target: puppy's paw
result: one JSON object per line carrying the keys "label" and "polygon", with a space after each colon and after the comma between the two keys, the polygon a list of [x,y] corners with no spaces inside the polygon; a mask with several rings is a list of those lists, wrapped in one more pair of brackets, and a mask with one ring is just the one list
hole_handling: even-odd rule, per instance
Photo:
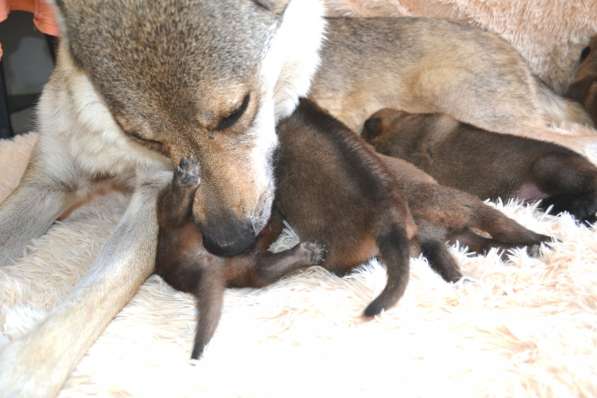
{"label": "puppy's paw", "polygon": [[194,159],[190,158],[183,158],[177,168],[174,174],[174,182],[181,186],[190,187],[194,187],[199,185],[200,181],[200,175],[199,166],[198,162]]}
{"label": "puppy's paw", "polygon": [[542,204],[544,208],[552,206],[551,213],[556,214],[566,211],[573,215],[577,220],[590,223],[594,223],[597,219],[597,193],[593,192],[589,192],[578,195],[562,195],[548,198],[544,200]]}
{"label": "puppy's paw", "polygon": [[326,245],[320,242],[314,242],[309,241],[305,242],[301,242],[300,245],[303,250],[307,253],[309,263],[315,265],[322,265],[325,261],[327,254],[327,249]]}
{"label": "puppy's paw", "polygon": [[535,245],[530,245],[526,247],[526,250],[529,256],[532,257],[539,257],[541,253],[540,251],[541,245],[542,244],[533,244]]}
{"label": "puppy's paw", "polygon": [[541,253],[541,248],[543,244],[547,244],[557,242],[559,242],[559,240],[553,237],[545,235],[539,234],[535,234],[538,236],[533,243],[526,245],[526,251],[530,257],[540,257]]}
{"label": "puppy's paw", "polygon": [[449,283],[456,283],[460,281],[463,277],[462,273],[457,269],[450,269],[452,270],[447,270],[441,275],[444,280]]}

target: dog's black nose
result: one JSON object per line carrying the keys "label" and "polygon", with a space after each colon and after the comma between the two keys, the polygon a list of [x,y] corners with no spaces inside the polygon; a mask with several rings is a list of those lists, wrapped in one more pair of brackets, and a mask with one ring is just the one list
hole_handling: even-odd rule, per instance
{"label": "dog's black nose", "polygon": [[221,222],[215,222],[206,226],[201,228],[203,233],[203,243],[205,248],[214,255],[228,257],[244,254],[254,247],[256,240],[256,236],[251,222],[243,222],[229,219]]}

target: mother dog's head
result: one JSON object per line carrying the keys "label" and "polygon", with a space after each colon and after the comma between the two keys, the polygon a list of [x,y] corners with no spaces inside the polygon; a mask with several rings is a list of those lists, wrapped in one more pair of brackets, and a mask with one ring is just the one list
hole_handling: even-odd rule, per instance
{"label": "mother dog's head", "polygon": [[195,157],[199,160],[203,182],[195,197],[192,215],[204,234],[206,248],[217,255],[236,255],[251,247],[269,217],[274,193],[272,154],[277,144],[275,122],[293,111],[299,97],[306,94],[319,61],[318,54],[324,28],[321,0],[55,0],[66,40],[62,47],[76,66],[86,74],[119,128],[132,142],[168,157],[176,164],[184,157]]}

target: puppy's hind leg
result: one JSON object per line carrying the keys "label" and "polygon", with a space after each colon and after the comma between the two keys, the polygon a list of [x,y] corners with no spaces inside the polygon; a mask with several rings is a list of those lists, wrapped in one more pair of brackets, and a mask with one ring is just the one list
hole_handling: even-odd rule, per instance
{"label": "puppy's hind leg", "polygon": [[380,253],[380,257],[386,266],[388,278],[386,286],[380,294],[367,307],[364,312],[364,316],[368,317],[372,317],[379,314],[383,310],[387,309],[396,303],[404,293],[408,283],[410,267],[409,266],[409,241],[405,229],[397,224],[392,224],[388,230],[381,233],[377,239],[377,243]]}
{"label": "puppy's hind leg", "polygon": [[458,265],[446,246],[442,241],[436,240],[426,240],[421,242],[421,250],[423,255],[427,258],[432,269],[436,272],[447,282],[456,282],[462,278],[462,275]]}
{"label": "puppy's hind leg", "polygon": [[284,276],[297,270],[313,265],[320,265],[325,261],[326,253],[326,246],[320,243],[307,241],[300,243],[291,249],[276,253],[264,253],[258,255],[253,274],[250,282],[252,287],[263,287],[275,282]]}
{"label": "puppy's hind leg", "polygon": [[444,243],[446,241],[447,229],[437,225],[433,225],[421,220],[417,222],[418,227],[418,238],[422,254],[428,261],[431,268],[437,273],[447,282],[455,282],[461,279],[462,277],[459,267],[455,260]]}
{"label": "puppy's hind leg", "polygon": [[[503,259],[507,251],[511,249],[524,247],[525,245],[510,243],[499,242],[499,241],[492,239],[483,237],[469,230],[465,230],[453,236],[451,240],[452,243],[457,241],[466,246],[474,253],[486,255],[492,248],[494,248],[502,251],[501,256]],[[529,255],[535,257],[539,255],[539,251],[540,243],[526,246],[527,251]]]}
{"label": "puppy's hind leg", "polygon": [[471,227],[476,228],[489,233],[494,241],[503,244],[509,244],[513,247],[530,246],[537,245],[541,243],[551,241],[552,237],[536,233],[526,228],[515,221],[509,218],[499,211],[483,204],[477,208],[475,219],[471,223]]}
{"label": "puppy's hind leg", "polygon": [[228,280],[228,285],[234,287],[250,287],[259,288],[267,286],[275,282],[291,272],[313,265],[321,265],[325,260],[327,252],[326,246],[321,243],[307,241],[302,242],[290,249],[276,253],[266,252],[262,252],[257,249],[257,252],[247,256],[232,259],[228,265],[230,278]]}

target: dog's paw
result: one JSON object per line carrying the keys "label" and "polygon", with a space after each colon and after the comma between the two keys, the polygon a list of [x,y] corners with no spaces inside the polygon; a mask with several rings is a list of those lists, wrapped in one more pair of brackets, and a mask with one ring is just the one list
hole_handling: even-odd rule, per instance
{"label": "dog's paw", "polygon": [[191,187],[198,186],[200,181],[200,176],[199,165],[197,161],[193,159],[189,158],[183,158],[177,168],[174,175],[174,181],[179,185],[187,187]]}
{"label": "dog's paw", "polygon": [[307,253],[309,263],[315,265],[322,265],[325,261],[327,254],[327,248],[325,244],[318,242],[314,242],[309,241],[305,242],[300,243],[301,248]]}

